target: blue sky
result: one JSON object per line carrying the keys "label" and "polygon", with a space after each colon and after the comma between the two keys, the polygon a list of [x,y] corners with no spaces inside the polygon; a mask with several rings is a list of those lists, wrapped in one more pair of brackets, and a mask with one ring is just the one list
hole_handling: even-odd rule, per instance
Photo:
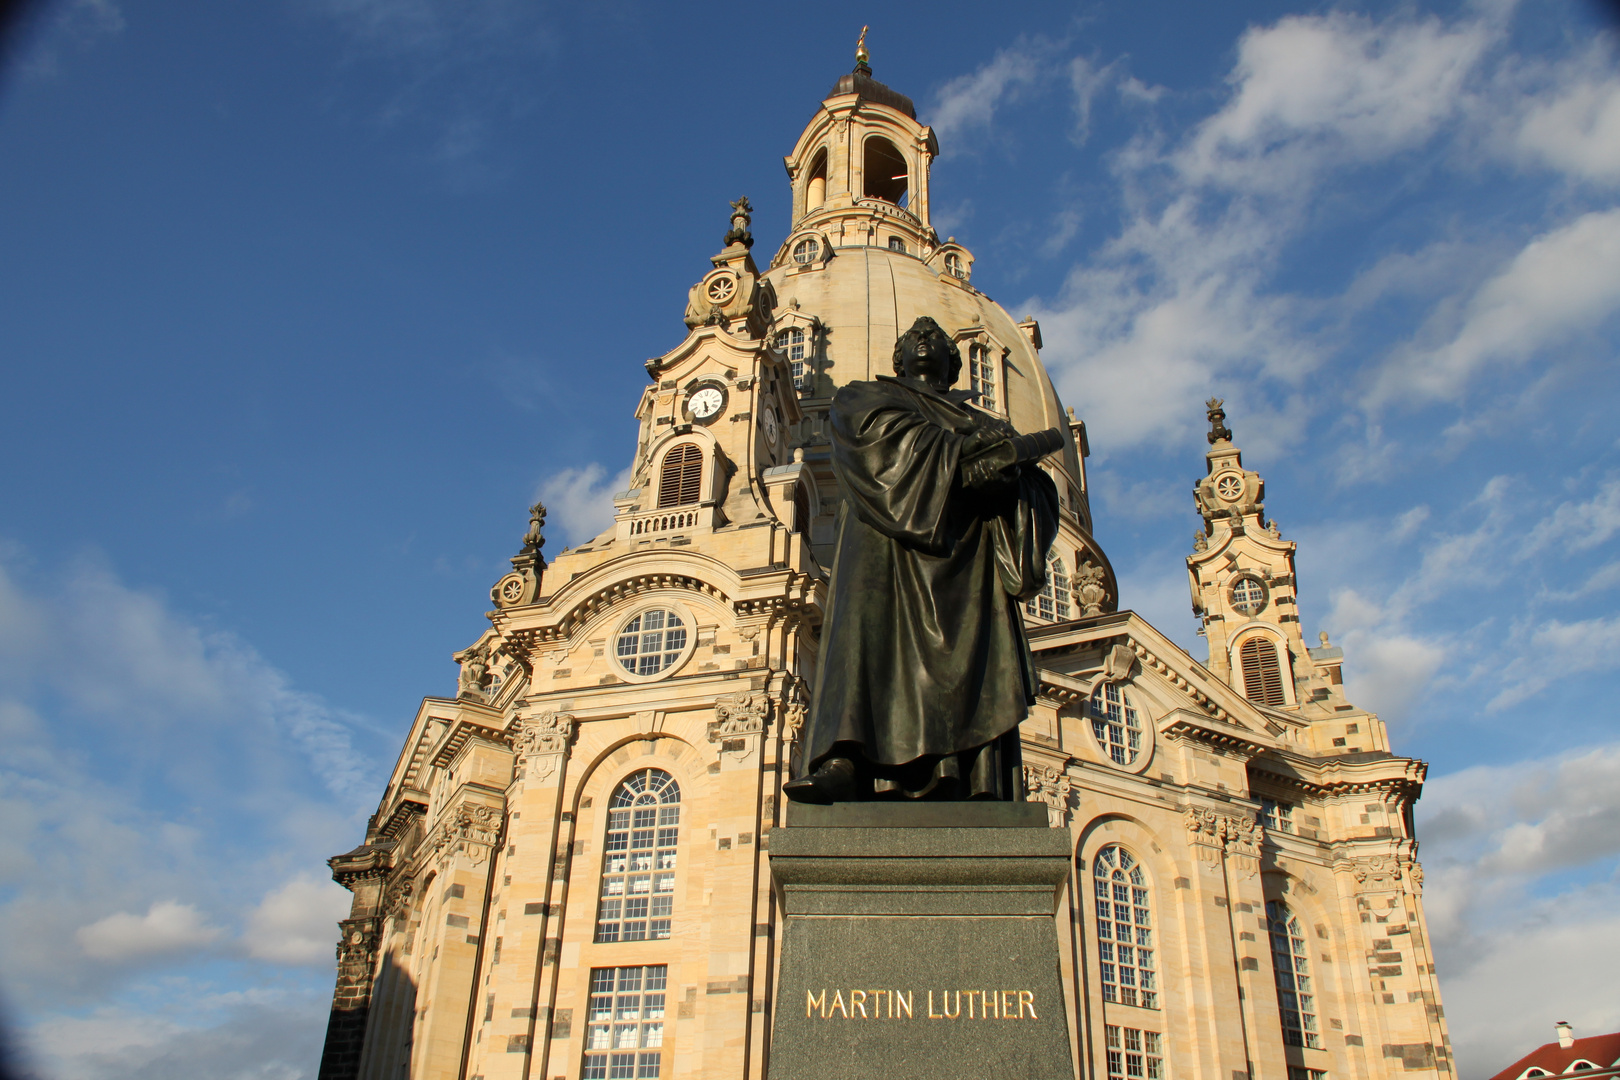
{"label": "blue sky", "polygon": [[868,22],[876,76],[914,97],[944,148],[932,179],[937,226],[975,252],[975,283],[1014,312],[1040,318],[1053,377],[1090,429],[1097,529],[1133,606],[1200,657],[1182,566],[1195,524],[1190,485],[1203,472],[1202,399],[1218,393],[1285,536],[1299,541],[1302,620],[1344,646],[1352,696],[1388,720],[1398,750],[1432,763],[1420,816],[1430,917],[1463,1080],[1487,1077],[1569,1020],[1584,1034],[1620,1028],[1608,958],[1620,953],[1620,615],[1620,90],[1615,33],[1602,8],[1576,2],[976,4],[718,10],[629,2],[555,6],[509,0],[279,0],[206,4],[64,0],[37,10],[0,82],[0,599],[0,992],[46,1076],[312,1078],[330,989],[332,922],[346,906],[322,860],[356,843],[420,696],[447,693],[537,493],[554,507],[551,549],[594,533],[631,451],[643,360],[678,343],[686,290],[719,245],[730,199],[749,194],[763,251],[784,235],[788,193],[780,162]]}

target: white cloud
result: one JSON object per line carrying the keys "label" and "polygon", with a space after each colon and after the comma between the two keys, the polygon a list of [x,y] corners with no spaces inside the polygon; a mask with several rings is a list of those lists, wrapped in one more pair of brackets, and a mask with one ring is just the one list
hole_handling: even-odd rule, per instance
{"label": "white cloud", "polygon": [[1269,27],[1250,29],[1239,44],[1239,59],[1229,78],[1237,90],[1222,111],[1204,124],[1176,160],[1189,180],[1257,190],[1288,191],[1334,164],[1375,161],[1428,140],[1460,106],[1465,79],[1478,63],[1492,35],[1479,21],[1448,27],[1437,19],[1374,21],[1338,11],[1325,16],[1290,16]]}
{"label": "white cloud", "polygon": [[952,79],[941,87],[928,114],[930,124],[939,134],[942,152],[947,154],[958,148],[952,145],[953,141],[961,142],[972,130],[990,127],[998,108],[1044,77],[1050,48],[1038,42],[1022,42],[1017,45],[998,51],[993,58],[971,73]]}
{"label": "white cloud", "polygon": [[1584,672],[1610,670],[1620,667],[1620,616],[1609,618],[1595,618],[1569,623],[1553,619],[1534,627],[1526,644],[1500,669],[1500,679],[1508,684],[1487,705],[1493,711],[1509,708],[1534,696],[1557,679]]}
{"label": "white cloud", "polygon": [[85,954],[98,960],[121,961],[161,954],[194,950],[213,942],[223,932],[217,927],[208,925],[202,914],[192,905],[168,900],[153,903],[143,917],[121,911],[77,930],[76,938]]}
{"label": "white cloud", "polygon": [[1414,345],[1396,350],[1378,377],[1371,396],[1374,403],[1451,398],[1490,366],[1525,362],[1540,350],[1597,327],[1620,307],[1620,209],[1590,212],[1531,241],[1468,301],[1459,326],[1446,342],[1430,349]]}
{"label": "white cloud", "polygon": [[[1229,80],[1231,92],[1221,107],[1177,142],[1141,135],[1113,158],[1129,214],[1118,236],[1071,273],[1056,301],[1031,301],[1043,324],[1047,358],[1066,397],[1085,402],[1097,446],[1109,453],[1146,443],[1183,444],[1200,425],[1202,398],[1233,387],[1249,388],[1233,405],[1275,432],[1279,445],[1296,438],[1314,409],[1300,387],[1324,359],[1325,342],[1302,329],[1313,304],[1269,288],[1281,252],[1305,224],[1317,184],[1350,164],[1372,164],[1434,138],[1465,104],[1464,84],[1494,35],[1485,23],[1394,18],[1381,22],[1339,14],[1290,18],[1245,33]],[[1090,89],[1107,71],[1086,63],[1071,69],[1078,89]],[[1268,407],[1266,398],[1280,393],[1290,398],[1284,408]]]}
{"label": "white cloud", "polygon": [[609,478],[604,467],[594,462],[582,468],[564,469],[543,482],[538,489],[538,495],[548,508],[549,520],[557,521],[566,542],[573,545],[582,543],[598,535],[612,524],[614,513],[613,494],[628,488],[632,470],[626,469]]}
{"label": "white cloud", "polygon": [[1531,95],[1519,117],[1512,141],[1517,152],[1571,175],[1595,182],[1620,182],[1620,80],[1612,76],[1612,52],[1603,44],[1597,44],[1581,62],[1569,65],[1569,76],[1541,95]]}
{"label": "white cloud", "polygon": [[346,889],[330,880],[317,880],[307,875],[299,875],[267,895],[249,915],[243,941],[250,955],[279,963],[298,964],[330,964],[338,934],[336,924],[350,913],[352,897]]}
{"label": "white cloud", "polygon": [[1620,531],[1620,478],[1612,477],[1603,482],[1598,492],[1591,499],[1581,502],[1564,502],[1557,506],[1551,515],[1539,521],[1526,538],[1522,550],[1523,555],[1533,554],[1561,540],[1566,551],[1579,552],[1598,546]]}
{"label": "white cloud", "polygon": [[[1612,981],[1607,958],[1620,949],[1620,891],[1612,877],[1614,858],[1620,851],[1620,743],[1575,750],[1552,758],[1472,768],[1430,780],[1416,810],[1426,876],[1425,900],[1448,1018],[1463,1077],[1487,1077],[1550,1037],[1553,1020],[1568,1019],[1586,1034],[1612,1030],[1620,1023],[1620,1003],[1607,988]],[[1561,874],[1565,883],[1549,889],[1550,874]]]}

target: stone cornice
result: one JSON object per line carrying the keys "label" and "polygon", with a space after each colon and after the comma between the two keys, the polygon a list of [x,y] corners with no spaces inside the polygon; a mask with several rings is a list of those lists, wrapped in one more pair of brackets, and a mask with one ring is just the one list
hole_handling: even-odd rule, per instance
{"label": "stone cornice", "polygon": [[1427,764],[1416,759],[1387,755],[1361,760],[1342,758],[1315,759],[1284,750],[1274,750],[1249,762],[1251,767],[1265,774],[1269,779],[1321,797],[1364,794],[1385,794],[1416,800],[1426,777]]}

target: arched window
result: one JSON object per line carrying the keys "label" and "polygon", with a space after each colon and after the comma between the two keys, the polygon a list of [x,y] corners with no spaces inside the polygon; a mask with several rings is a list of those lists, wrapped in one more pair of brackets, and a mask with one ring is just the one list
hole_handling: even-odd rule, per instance
{"label": "arched window", "polygon": [[826,197],[827,163],[827,151],[824,149],[818,152],[812,164],[806,188],[805,210],[808,212],[819,208],[825,203]]}
{"label": "arched window", "polygon": [[803,265],[816,261],[820,256],[820,243],[815,237],[808,237],[795,244],[792,250],[792,256],[795,263]]}
{"label": "arched window", "polygon": [[703,454],[696,444],[684,443],[670,450],[665,456],[661,473],[658,504],[659,508],[678,506],[698,502],[700,492]]}
{"label": "arched window", "polygon": [[908,166],[905,158],[890,140],[874,135],[866,140],[864,149],[863,179],[865,196],[884,200],[897,205],[904,205],[908,183]]}
{"label": "arched window", "polygon": [[1099,852],[1094,861],[1094,880],[1100,967],[1104,1001],[1153,1009],[1157,1008],[1155,951],[1153,946],[1148,884],[1143,870],[1125,849],[1117,845],[1110,845]]}
{"label": "arched window", "polygon": [[1256,703],[1277,708],[1286,704],[1277,649],[1272,641],[1263,637],[1252,637],[1244,642],[1240,648],[1240,663],[1243,675],[1245,696]]}
{"label": "arched window", "polygon": [[680,818],[680,790],[673,776],[662,770],[649,768],[632,774],[617,787],[611,797],[605,842],[595,939],[598,943],[669,938]]}
{"label": "arched window", "polygon": [[1098,743],[1116,764],[1127,766],[1135,761],[1141,749],[1141,729],[1138,713],[1124,687],[1120,683],[1108,682],[1097,689],[1091,699],[1089,709],[1092,718],[1093,732]]}
{"label": "arched window", "polygon": [[790,363],[792,380],[796,389],[802,393],[809,389],[811,372],[808,360],[809,343],[805,329],[801,327],[791,327],[777,334],[777,348],[786,355]]}
{"label": "arched window", "polygon": [[898,236],[891,236],[888,240],[888,249],[904,254],[907,250],[905,242],[903,238]]}
{"label": "arched window", "polygon": [[970,389],[980,394],[976,402],[983,408],[990,411],[999,411],[997,403],[997,390],[998,382],[995,361],[988,346],[980,343],[974,343],[969,346],[969,363]]}
{"label": "arched window", "polygon": [[944,267],[947,273],[956,278],[965,279],[966,275],[962,259],[956,252],[948,252],[944,258]]}
{"label": "arched window", "polygon": [[1071,613],[1070,596],[1070,581],[1061,558],[1048,554],[1046,580],[1040,592],[1026,603],[1026,613],[1049,621],[1056,619],[1068,619]]}
{"label": "arched window", "polygon": [[1267,901],[1266,910],[1278,999],[1285,1042],[1290,1045],[1314,1048],[1321,1046],[1316,1026],[1316,1012],[1308,965],[1307,945],[1304,931],[1298,919],[1282,901]]}

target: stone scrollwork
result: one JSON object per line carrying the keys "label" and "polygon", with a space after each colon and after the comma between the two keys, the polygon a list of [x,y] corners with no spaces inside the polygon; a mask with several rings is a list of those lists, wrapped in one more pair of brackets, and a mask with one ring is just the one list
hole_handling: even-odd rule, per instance
{"label": "stone scrollwork", "polygon": [[565,754],[576,729],[576,721],[572,714],[546,711],[519,720],[513,736],[513,748],[524,776],[537,781],[544,781],[555,773],[561,756]]}
{"label": "stone scrollwork", "polygon": [[1238,868],[1249,877],[1257,872],[1265,834],[1264,826],[1252,817],[1227,815],[1206,808],[1191,806],[1184,810],[1184,823],[1202,861],[1211,864],[1217,863],[1223,853],[1232,858]]}
{"label": "stone scrollwork", "polygon": [[771,703],[770,698],[764,693],[743,691],[717,700],[715,704],[716,720],[710,724],[708,734],[710,741],[763,734],[767,725]]}
{"label": "stone scrollwork", "polygon": [[1415,861],[1396,854],[1359,857],[1353,860],[1353,873],[1359,887],[1372,890],[1398,890],[1410,887],[1414,892],[1422,889],[1422,869]]}
{"label": "stone scrollwork", "polygon": [[385,891],[381,911],[384,917],[394,917],[408,910],[414,891],[415,879],[410,873],[401,873],[396,880],[388,885]]}
{"label": "stone scrollwork", "polygon": [[461,804],[450,813],[435,834],[431,850],[443,868],[455,854],[465,854],[475,867],[485,861],[499,840],[503,819],[503,812],[497,807],[472,804]]}
{"label": "stone scrollwork", "polygon": [[1070,798],[1073,791],[1072,781],[1062,769],[1049,765],[1025,764],[1023,768],[1023,778],[1027,799],[1047,804],[1051,826],[1060,827],[1067,825],[1070,812]]}

